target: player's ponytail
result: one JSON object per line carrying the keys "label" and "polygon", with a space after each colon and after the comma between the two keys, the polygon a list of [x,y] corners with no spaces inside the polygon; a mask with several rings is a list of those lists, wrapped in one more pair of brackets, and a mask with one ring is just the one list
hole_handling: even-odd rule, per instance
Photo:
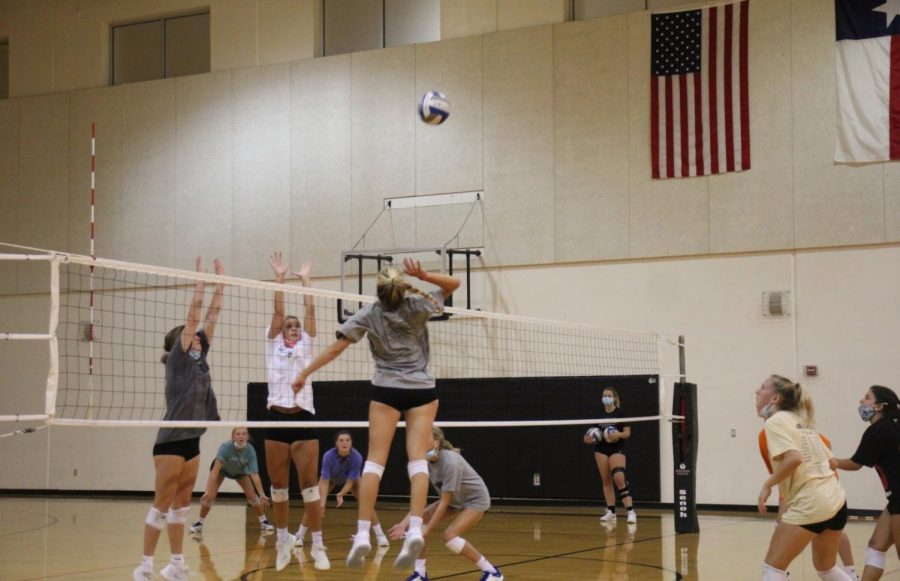
{"label": "player's ponytail", "polygon": [[450,450],[459,453],[462,451],[458,448],[454,447],[452,443],[448,440],[446,438],[442,429],[437,426],[433,426],[432,432],[434,439],[439,443],[441,450]]}
{"label": "player's ponytail", "polygon": [[165,353],[161,356],[161,362],[165,364],[172,349],[175,345],[176,341],[179,340],[185,327],[184,325],[179,325],[170,330],[166,335],[164,341],[164,349]]}
{"label": "player's ponytail", "polygon": [[377,280],[376,293],[381,305],[384,310],[393,311],[397,309],[407,294],[408,293],[417,294],[434,305],[438,310],[442,310],[442,306],[429,294],[424,292],[405,281],[400,271],[393,267],[389,266],[384,268],[379,272]]}
{"label": "player's ponytail", "polygon": [[778,375],[772,375],[771,377],[775,393],[781,395],[782,399],[778,410],[793,411],[801,416],[805,427],[814,427],[815,423],[814,416],[814,408],[812,400],[807,391],[798,383]]}
{"label": "player's ponytail", "polygon": [[896,422],[900,419],[900,400],[894,391],[887,387],[879,385],[873,385],[870,388],[875,398],[876,404],[885,404],[881,412],[884,417]]}

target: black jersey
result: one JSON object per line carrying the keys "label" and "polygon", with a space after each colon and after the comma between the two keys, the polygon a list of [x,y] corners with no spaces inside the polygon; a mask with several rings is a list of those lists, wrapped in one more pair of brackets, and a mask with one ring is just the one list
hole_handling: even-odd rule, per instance
{"label": "black jersey", "polygon": [[864,433],[858,448],[852,457],[852,461],[858,464],[875,468],[881,478],[886,495],[894,500],[900,497],[900,425],[888,418],[883,418],[870,425]]}
{"label": "black jersey", "polygon": [[[616,408],[611,412],[607,412],[604,407],[598,416],[602,420],[596,425],[600,430],[602,435],[608,426],[614,426],[620,433],[629,426],[628,423],[622,423],[604,422],[603,419],[618,419],[627,417],[620,408]],[[610,455],[616,453],[624,453],[625,440],[621,439],[615,442],[611,443],[602,440],[599,442],[595,443],[595,451],[603,454]]]}

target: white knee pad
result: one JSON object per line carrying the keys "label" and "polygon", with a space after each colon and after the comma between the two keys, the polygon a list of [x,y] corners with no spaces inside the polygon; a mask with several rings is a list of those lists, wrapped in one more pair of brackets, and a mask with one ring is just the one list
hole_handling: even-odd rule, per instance
{"label": "white knee pad", "polygon": [[445,545],[452,553],[456,554],[460,554],[465,546],[466,542],[462,537],[456,536],[445,543]]}
{"label": "white knee pad", "polygon": [[363,474],[369,473],[374,474],[380,479],[381,479],[384,472],[385,468],[384,466],[371,461],[366,461],[364,465]]}
{"label": "white knee pad", "polygon": [[424,473],[427,477],[428,473],[428,464],[427,460],[421,459],[423,460],[415,460],[409,461],[408,466],[408,470],[409,478],[412,479],[415,475],[419,473]]}
{"label": "white knee pad", "polygon": [[289,499],[289,488],[276,488],[273,486],[270,491],[271,493],[271,499],[273,503],[287,502]]}
{"label": "white knee pad", "polygon": [[185,507],[179,508],[178,509],[170,508],[166,516],[166,520],[167,520],[169,524],[182,524],[182,525],[186,523],[188,514],[190,510],[189,506]]}
{"label": "white knee pad", "polygon": [[886,552],[879,551],[871,547],[867,547],[865,565],[884,570],[886,559]]}
{"label": "white knee pad", "polygon": [[304,504],[312,503],[320,500],[320,494],[318,486],[312,486],[302,490],[301,492]]}
{"label": "white knee pad", "polygon": [[851,579],[848,573],[836,565],[828,571],[817,571],[818,577],[826,581],[847,581]]}
{"label": "white knee pad", "polygon": [[781,570],[764,563],[762,564],[762,581],[785,581],[789,578],[786,571]]}
{"label": "white knee pad", "polygon": [[166,515],[154,507],[152,505],[148,512],[144,523],[157,530],[162,530],[166,520]]}

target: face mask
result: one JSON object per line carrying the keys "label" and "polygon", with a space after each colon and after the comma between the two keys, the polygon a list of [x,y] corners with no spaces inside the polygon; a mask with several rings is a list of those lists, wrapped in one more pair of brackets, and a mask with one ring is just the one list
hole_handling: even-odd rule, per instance
{"label": "face mask", "polygon": [[604,405],[614,405],[615,401],[614,397],[610,396],[605,396],[601,398]]}
{"label": "face mask", "polygon": [[202,352],[201,351],[197,351],[191,350],[189,353],[191,358],[196,361],[200,359],[202,354]]}
{"label": "face mask", "polygon": [[435,461],[438,457],[438,451],[432,448],[427,451],[425,455],[426,460],[431,461]]}
{"label": "face mask", "polygon": [[858,412],[861,418],[865,422],[870,421],[874,416],[876,412],[873,406],[860,405],[858,408]]}
{"label": "face mask", "polygon": [[758,415],[762,418],[767,419],[775,412],[775,407],[773,403],[769,402],[760,410]]}
{"label": "face mask", "polygon": [[243,450],[246,446],[246,442],[240,442],[234,441],[234,447],[239,450]]}

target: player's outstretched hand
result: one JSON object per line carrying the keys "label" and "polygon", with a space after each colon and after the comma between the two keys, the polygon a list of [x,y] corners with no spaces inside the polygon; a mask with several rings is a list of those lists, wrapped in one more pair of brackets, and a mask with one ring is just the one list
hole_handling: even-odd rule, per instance
{"label": "player's outstretched hand", "polygon": [[424,280],[428,273],[421,265],[419,261],[408,257],[403,260],[404,266],[404,270],[407,275],[412,276],[421,280]]}

